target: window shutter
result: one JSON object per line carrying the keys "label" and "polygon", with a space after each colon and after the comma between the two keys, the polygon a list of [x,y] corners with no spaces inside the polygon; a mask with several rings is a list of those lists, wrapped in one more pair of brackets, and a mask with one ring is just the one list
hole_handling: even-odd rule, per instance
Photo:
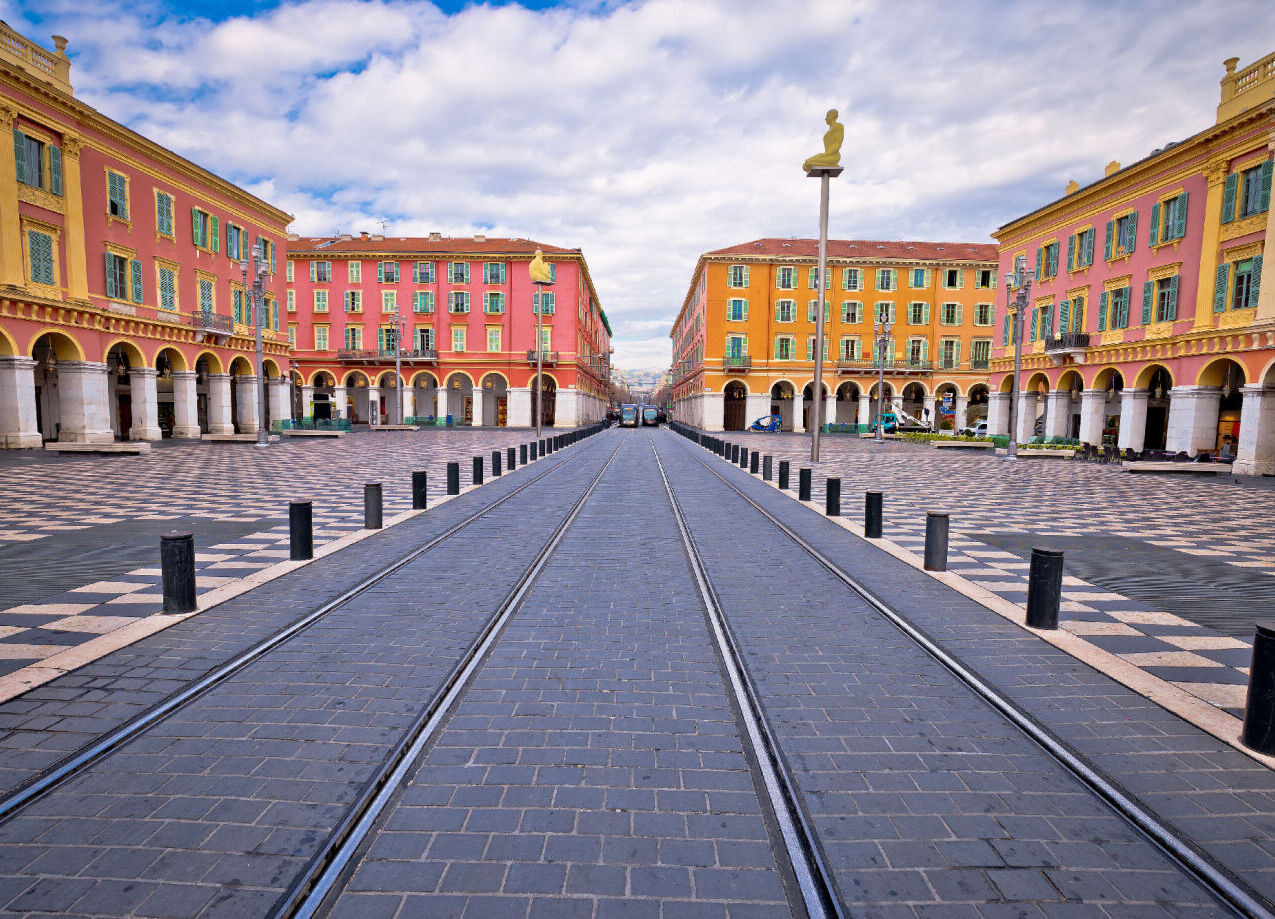
{"label": "window shutter", "polygon": [[1076,265],[1075,257],[1076,237],[1073,235],[1068,238],[1067,263],[1067,267],[1070,272]]}
{"label": "window shutter", "polygon": [[1253,257],[1252,264],[1250,286],[1250,303],[1257,303],[1260,290],[1260,283],[1262,271],[1263,255],[1258,255]]}
{"label": "window shutter", "polygon": [[1174,225],[1171,229],[1172,234],[1171,239],[1182,239],[1185,235],[1187,211],[1189,199],[1189,193],[1184,192],[1179,196],[1178,201],[1179,202],[1175,216]]}
{"label": "window shutter", "polygon": [[1238,174],[1232,173],[1225,178],[1224,194],[1222,208],[1222,223],[1233,222],[1236,202],[1238,182]]}
{"label": "window shutter", "polygon": [[1035,307],[1032,308],[1031,317],[1030,342],[1036,342],[1038,335],[1039,309]]}
{"label": "window shutter", "polygon": [[1086,233],[1084,244],[1084,264],[1088,266],[1093,264],[1094,244],[1095,235],[1092,229]]}
{"label": "window shutter", "polygon": [[1136,247],[1137,224],[1138,220],[1138,212],[1135,211],[1128,215],[1127,234],[1127,239],[1124,244],[1125,251],[1130,253],[1134,251]]}
{"label": "window shutter", "polygon": [[921,344],[920,360],[923,365],[928,360],[928,339],[922,339]]}
{"label": "window shutter", "polygon": [[959,367],[961,359],[961,341],[958,339],[953,342],[953,363],[954,367]]}
{"label": "window shutter", "polygon": [[1042,275],[1042,250],[1039,246],[1036,251],[1036,258],[1035,279],[1040,282]]}
{"label": "window shutter", "polygon": [[[1048,269],[1051,277],[1056,276],[1058,272],[1058,259],[1059,249],[1057,243],[1053,243],[1048,249],[1049,257],[1049,264]],[[963,277],[963,272],[958,277]],[[963,284],[958,284],[958,287],[963,286]]]}
{"label": "window shutter", "polygon": [[958,304],[956,308],[956,324],[959,326],[963,324],[963,305]]}
{"label": "window shutter", "polygon": [[931,321],[930,306],[929,302],[922,305],[922,324],[928,325]]}
{"label": "window shutter", "polygon": [[1269,211],[1272,183],[1272,171],[1275,164],[1275,160],[1269,159],[1261,165],[1259,197],[1259,211]]}
{"label": "window shutter", "polygon": [[1166,312],[1166,321],[1171,321],[1176,319],[1176,315],[1179,283],[1179,275],[1174,275],[1169,282],[1169,287],[1168,302]]}
{"label": "window shutter", "polygon": [[[1157,202],[1152,206],[1150,223],[1148,237],[1148,246],[1155,246],[1159,241],[1157,236],[1159,225],[1161,209],[1161,204]],[[1169,237],[1166,232],[1166,239]],[[1167,228],[1171,231],[1172,228]]]}
{"label": "window shutter", "polygon": [[1226,305],[1226,299],[1229,281],[1229,264],[1224,263],[1217,268],[1215,279],[1215,293],[1213,309],[1213,313],[1221,313],[1225,311]]}
{"label": "window shutter", "polygon": [[385,281],[384,272],[384,263],[378,261],[377,266],[377,279],[378,283]]}
{"label": "window shutter", "polygon": [[220,229],[219,218],[216,216],[210,216],[210,235],[211,251],[217,254],[220,250]]}
{"label": "window shutter", "polygon": [[62,183],[62,152],[60,147],[55,145],[50,145],[49,151],[50,159],[50,192],[61,197],[63,192]]}
{"label": "window shutter", "polygon": [[116,289],[114,273],[113,274],[112,253],[105,253],[105,275],[106,279],[105,283],[106,295],[109,299],[119,297],[119,293]]}
{"label": "window shutter", "polygon": [[749,303],[747,299],[742,301],[742,318],[746,321],[749,317]]}
{"label": "window shutter", "polygon": [[312,259],[309,263],[309,278],[312,283],[317,280],[317,267],[315,262]]}
{"label": "window shutter", "polygon": [[203,245],[200,220],[199,219],[199,212],[198,208],[192,208],[191,212],[192,234],[192,238],[194,245],[199,246]]}
{"label": "window shutter", "polygon": [[777,360],[780,359],[780,343],[781,339],[777,336],[774,341],[773,358]]}
{"label": "window shutter", "polygon": [[1105,331],[1107,327],[1107,318],[1109,298],[1109,292],[1103,291],[1100,296],[1100,300],[1097,321],[1097,331]]}
{"label": "window shutter", "polygon": [[143,303],[143,296],[142,263],[140,260],[131,260],[130,265],[132,301],[136,303]]}
{"label": "window shutter", "polygon": [[1142,302],[1142,325],[1150,324],[1152,320],[1152,310],[1155,284],[1151,281],[1147,281],[1143,283]]}
{"label": "window shutter", "polygon": [[742,287],[749,287],[749,266],[742,266]]}
{"label": "window shutter", "polygon": [[1004,316],[1003,323],[1003,347],[1008,347],[1010,340],[1010,331],[1011,317],[1008,313]]}
{"label": "window shutter", "polygon": [[25,135],[15,128],[13,134],[15,156],[16,178],[19,183],[27,183],[26,156],[26,150]]}
{"label": "window shutter", "polygon": [[270,270],[272,274],[277,272],[277,261],[276,263],[277,249],[273,244],[269,244],[269,258]]}
{"label": "window shutter", "polygon": [[1065,299],[1061,301],[1059,309],[1059,318],[1058,322],[1059,334],[1064,334],[1068,331],[1071,315],[1070,309],[1071,305],[1070,300]]}
{"label": "window shutter", "polygon": [[1114,221],[1108,221],[1106,225],[1104,254],[1104,258],[1109,261],[1112,256],[1112,252],[1114,229]]}

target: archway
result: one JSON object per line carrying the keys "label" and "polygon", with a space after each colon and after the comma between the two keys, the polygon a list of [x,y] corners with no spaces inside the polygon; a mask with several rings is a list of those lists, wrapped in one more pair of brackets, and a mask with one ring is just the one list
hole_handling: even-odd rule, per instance
{"label": "archway", "polygon": [[403,417],[401,410],[402,401],[401,390],[402,380],[392,371],[384,371],[379,375],[375,389],[377,406],[371,407],[375,416],[374,423],[379,424],[397,424],[402,423]]}
{"label": "archway", "polygon": [[1123,394],[1125,383],[1122,373],[1114,367],[1108,367],[1100,371],[1094,378],[1092,388],[1103,392],[1099,441],[1095,446],[1114,446],[1118,443],[1120,432],[1120,420],[1123,403]]}
{"label": "archway", "polygon": [[902,410],[911,417],[927,425],[934,421],[929,416],[929,411],[925,404],[927,393],[925,386],[918,382],[910,382],[904,386],[902,393]]}
{"label": "archway", "polygon": [[453,425],[472,425],[473,413],[473,381],[467,374],[459,371],[450,375],[446,381],[445,388],[445,414],[450,418]]}
{"label": "archway", "polygon": [[347,409],[345,417],[349,419],[351,423],[369,423],[370,417],[369,378],[362,371],[353,371],[346,374],[343,383],[346,395]]}
{"label": "archway", "polygon": [[1139,375],[1136,389],[1145,390],[1147,395],[1145,424],[1142,449],[1165,450],[1167,445],[1168,422],[1172,398],[1173,379],[1169,369],[1159,364],[1146,367]]}
{"label": "archway", "polygon": [[315,420],[329,420],[338,416],[337,408],[335,404],[335,395],[336,379],[332,374],[326,371],[318,371],[312,379],[313,393],[313,406],[312,410]]}
{"label": "archway", "polygon": [[964,420],[956,418],[959,398],[959,390],[955,383],[947,382],[942,382],[935,387],[934,404],[936,417],[932,419],[935,429],[941,431],[954,430],[960,427],[964,427]]}
{"label": "archway", "polygon": [[37,427],[43,441],[51,441],[59,439],[63,421],[57,369],[58,362],[74,362],[83,360],[83,352],[75,340],[61,333],[51,331],[40,335],[33,343],[31,356],[36,362],[34,377]]}
{"label": "archway", "polygon": [[861,392],[860,387],[855,382],[844,382],[836,388],[836,404],[834,412],[834,419],[836,424],[857,424],[859,404]]}
{"label": "archway", "polygon": [[508,384],[504,376],[499,373],[492,372],[485,375],[481,380],[482,422],[483,426],[507,426],[508,418]]}
{"label": "archway", "polygon": [[894,386],[887,382],[883,384],[873,383],[869,391],[869,425],[875,426],[882,412],[892,412],[895,393]]}
{"label": "archway", "polygon": [[723,430],[728,431],[743,431],[747,425],[746,411],[747,401],[747,386],[739,380],[732,380],[726,384],[723,395]]}
{"label": "archway", "polygon": [[134,427],[135,413],[139,421],[148,418],[148,407],[145,403],[149,396],[140,378],[134,380],[134,372],[148,369],[147,362],[139,349],[130,342],[121,341],[111,345],[105,356],[107,368],[108,406],[110,413],[110,424],[116,440],[128,440]]}
{"label": "archway", "polygon": [[443,406],[437,404],[439,393],[437,376],[427,371],[420,371],[412,378],[412,386],[415,408],[415,418],[419,421],[425,423],[434,423],[440,414],[446,414],[442,410]]}
{"label": "archway", "polygon": [[780,381],[772,385],[770,393],[771,399],[771,414],[777,414],[781,416],[781,431],[792,431],[794,426],[794,420],[793,403],[795,395],[795,389],[789,381]]}
{"label": "archway", "polygon": [[1079,438],[1081,423],[1082,394],[1084,387],[1083,379],[1077,370],[1069,370],[1060,377],[1055,392],[1065,394],[1065,398],[1061,396],[1055,396],[1055,404],[1059,405],[1065,413],[1065,419],[1060,419],[1057,425],[1051,425],[1051,431],[1056,429],[1058,437]]}
{"label": "archway", "polygon": [[250,402],[256,399],[255,389],[250,381],[254,377],[252,367],[244,356],[235,356],[227,369],[230,376],[230,417],[235,433],[255,433],[256,425],[250,421],[256,417],[256,409]]}
{"label": "archway", "polygon": [[[804,386],[802,393],[802,407],[803,426],[808,432],[816,422],[812,415],[814,404],[814,386],[813,381]],[[821,410],[826,418],[828,413],[827,404],[829,397],[829,391],[826,383],[821,383]],[[825,422],[821,418],[817,423],[821,425]]]}
{"label": "archway", "polygon": [[990,396],[990,387],[982,382],[970,387],[966,399],[964,417],[958,418],[958,430],[963,427],[972,426],[979,421],[986,420],[988,416]]}
{"label": "archway", "polygon": [[[533,401],[536,386],[540,385],[541,399],[541,425],[547,427],[551,427],[555,424],[556,412],[556,398],[557,386],[556,381],[550,376],[546,375],[539,381],[534,377],[532,381]],[[533,402],[533,418],[534,416],[534,400]]]}
{"label": "archway", "polygon": [[1236,455],[1239,443],[1243,397],[1241,389],[1248,381],[1245,366],[1230,358],[1223,358],[1211,362],[1203,368],[1197,379],[1198,386],[1218,389],[1218,410],[1217,429],[1211,451],[1232,456]]}
{"label": "archway", "polygon": [[177,423],[177,408],[175,400],[175,384],[173,373],[186,370],[186,359],[177,349],[169,347],[160,349],[156,357],[155,368],[157,372],[156,391],[159,427],[163,438],[171,438]]}

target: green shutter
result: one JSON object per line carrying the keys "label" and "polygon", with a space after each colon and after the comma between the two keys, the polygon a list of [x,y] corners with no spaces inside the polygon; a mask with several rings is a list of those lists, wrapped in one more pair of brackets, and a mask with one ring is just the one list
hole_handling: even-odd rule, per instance
{"label": "green shutter", "polygon": [[1107,221],[1106,226],[1104,256],[1106,260],[1110,260],[1112,256],[1113,239],[1114,231],[1114,221]]}
{"label": "green shutter", "polygon": [[749,303],[747,299],[742,301],[743,305],[743,311],[742,315],[744,320],[747,320],[749,317]]}
{"label": "green shutter", "polygon": [[1143,325],[1151,324],[1152,319],[1152,310],[1154,295],[1155,284],[1151,281],[1147,281],[1143,283],[1142,302],[1142,317],[1141,321]]}
{"label": "green shutter", "polygon": [[1253,257],[1252,262],[1250,286],[1250,302],[1256,304],[1260,291],[1260,283],[1262,271],[1263,255],[1258,255]]}
{"label": "green shutter", "polygon": [[956,312],[956,325],[963,325],[963,305],[957,303]]}
{"label": "green shutter", "polygon": [[1032,342],[1036,342],[1038,335],[1039,309],[1033,306],[1031,313],[1031,323],[1029,339]]}
{"label": "green shutter", "polygon": [[773,359],[777,360],[780,359],[780,337],[777,336],[774,340],[773,351]]}
{"label": "green shutter", "polygon": [[1172,239],[1182,239],[1185,235],[1187,211],[1189,200],[1189,193],[1183,192],[1178,199],[1178,205],[1175,216],[1174,225],[1171,229]]}
{"label": "green shutter", "polygon": [[63,173],[61,148],[55,145],[50,145],[49,151],[50,157],[50,192],[61,197],[63,193]]}
{"label": "green shutter", "polygon": [[1068,238],[1067,261],[1067,267],[1070,272],[1076,265],[1075,259],[1076,237],[1073,235]]}
{"label": "green shutter", "polygon": [[1222,208],[1222,223],[1231,223],[1234,219],[1239,174],[1232,173],[1225,178],[1224,194]]}
{"label": "green shutter", "polygon": [[1036,257],[1035,280],[1040,281],[1042,277],[1042,248],[1038,247],[1036,251]]}
{"label": "green shutter", "polygon": [[[781,321],[781,301],[775,301],[774,318],[776,322]],[[533,303],[538,300],[538,296],[533,294]]]}
{"label": "green shutter", "polygon": [[953,352],[954,366],[959,368],[961,359],[961,342],[959,339],[954,342]]}
{"label": "green shutter", "polygon": [[1097,321],[1097,331],[1105,331],[1107,327],[1107,318],[1109,298],[1109,292],[1103,291],[1100,296],[1100,300]]}
{"label": "green shutter", "polygon": [[116,290],[112,261],[113,256],[109,252],[105,254],[105,282],[106,296],[109,298],[117,298],[121,292]]}
{"label": "green shutter", "polygon": [[1070,310],[1071,304],[1070,300],[1065,299],[1061,301],[1059,309],[1059,322],[1058,326],[1060,335],[1065,334],[1069,329],[1071,315]]}
{"label": "green shutter", "polygon": [[1011,315],[1007,312],[1003,320],[1003,347],[1008,347],[1010,340]]}
{"label": "green shutter", "polygon": [[1048,269],[1050,277],[1056,276],[1058,272],[1058,260],[1059,248],[1057,243],[1052,243],[1048,249]]}
{"label": "green shutter", "polygon": [[1258,211],[1269,211],[1272,183],[1272,171],[1275,160],[1269,159],[1261,165],[1260,179],[1259,200]]}
{"label": "green shutter", "polygon": [[1161,204],[1157,202],[1152,207],[1148,238],[1148,242],[1149,246],[1155,246],[1159,241],[1157,237],[1160,219],[1161,208]]}
{"label": "green shutter", "polygon": [[316,282],[317,278],[317,269],[315,261],[311,260],[309,264],[309,273],[311,283]]}
{"label": "green shutter", "polygon": [[1217,268],[1215,279],[1215,293],[1213,309],[1214,314],[1224,312],[1226,307],[1226,298],[1228,289],[1230,265],[1225,263]]}
{"label": "green shutter", "polygon": [[1125,242],[1125,251],[1131,253],[1136,249],[1136,241],[1138,217],[1138,212],[1134,211],[1128,215],[1127,234],[1127,239]]}
{"label": "green shutter", "polygon": [[929,302],[922,305],[922,324],[929,325],[931,316]]}
{"label": "green shutter", "polygon": [[191,212],[192,230],[192,237],[194,245],[199,246],[203,246],[202,231],[200,217],[200,212],[198,208],[192,208]]}
{"label": "green shutter", "polygon": [[25,135],[15,128],[13,134],[15,156],[16,178],[19,183],[27,183],[26,168],[26,150]]}
{"label": "green shutter", "polygon": [[217,254],[220,250],[220,231],[219,218],[211,215],[210,220],[211,251]]}
{"label": "green shutter", "polygon": [[1095,234],[1093,228],[1086,232],[1084,243],[1084,265],[1089,266],[1093,264]]}
{"label": "green shutter", "polygon": [[132,301],[136,303],[143,303],[143,296],[142,263],[140,260],[131,260],[130,265]]}
{"label": "green shutter", "polygon": [[1169,281],[1169,290],[1168,301],[1166,311],[1165,321],[1171,321],[1176,320],[1177,303],[1178,299],[1179,279],[1179,275],[1174,275]]}

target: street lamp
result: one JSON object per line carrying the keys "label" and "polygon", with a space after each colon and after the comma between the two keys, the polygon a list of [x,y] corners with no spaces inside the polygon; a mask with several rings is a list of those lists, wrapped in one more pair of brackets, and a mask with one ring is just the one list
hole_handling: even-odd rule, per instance
{"label": "street lamp", "polygon": [[[1022,353],[1023,323],[1022,318],[1026,309],[1032,282],[1026,271],[1027,260],[1025,255],[1021,254],[1015,257],[1013,270],[1006,272],[1005,276],[1007,308],[1010,312],[1012,325],[1011,331],[1014,345],[1014,366],[1011,384],[1009,414],[1009,435],[1005,459],[1017,459],[1017,421]],[[1017,292],[1010,301],[1011,292],[1016,286]]]}
{"label": "street lamp", "polygon": [[400,308],[396,312],[394,318],[394,325],[393,344],[395,351],[395,371],[394,386],[397,409],[389,415],[392,423],[400,425],[404,424],[401,370],[401,343],[404,330],[404,320]]}
{"label": "street lamp", "polygon": [[874,351],[876,352],[879,371],[878,391],[877,398],[876,443],[883,443],[883,406],[884,372],[886,361],[886,349],[891,342],[892,323],[884,319],[879,319],[874,322]]}
{"label": "street lamp", "polygon": [[252,247],[252,256],[256,263],[255,276],[250,289],[248,282],[249,261],[246,257],[240,261],[245,297],[251,296],[254,321],[255,343],[256,375],[258,390],[258,426],[255,446],[260,447],[269,447],[269,432],[266,426],[267,408],[265,381],[263,366],[263,326],[262,307],[264,303],[265,278],[269,270],[268,262],[265,257],[264,243],[259,242]]}
{"label": "street lamp", "polygon": [[819,439],[822,425],[823,409],[822,377],[823,373],[824,307],[828,291],[827,264],[827,238],[830,180],[844,172],[840,162],[840,150],[844,135],[844,128],[837,120],[837,110],[828,110],[825,120],[829,127],[824,136],[824,153],[809,157],[803,164],[803,170],[808,177],[821,179],[817,280],[817,292],[811,439],[811,462],[819,462]]}

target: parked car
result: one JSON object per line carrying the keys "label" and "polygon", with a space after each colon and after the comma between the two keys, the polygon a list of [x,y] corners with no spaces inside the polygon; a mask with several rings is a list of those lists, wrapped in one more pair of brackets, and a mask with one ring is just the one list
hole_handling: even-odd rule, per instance
{"label": "parked car", "polygon": [[988,432],[986,420],[980,420],[973,425],[961,429],[960,434],[968,436],[981,437],[986,437]]}

